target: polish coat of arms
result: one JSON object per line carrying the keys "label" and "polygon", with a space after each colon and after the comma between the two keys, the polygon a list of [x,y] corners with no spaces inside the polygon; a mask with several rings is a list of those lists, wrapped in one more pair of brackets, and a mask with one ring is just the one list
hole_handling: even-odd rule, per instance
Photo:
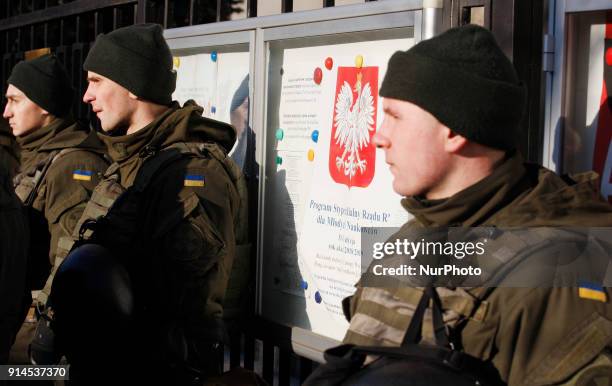
{"label": "polish coat of arms", "polygon": [[332,179],[337,183],[346,185],[350,187],[367,187],[372,181],[375,171],[375,147],[372,143],[372,138],[376,130],[376,122],[378,91],[378,67],[339,67],[334,105],[333,125],[330,144],[329,161],[329,169]]}

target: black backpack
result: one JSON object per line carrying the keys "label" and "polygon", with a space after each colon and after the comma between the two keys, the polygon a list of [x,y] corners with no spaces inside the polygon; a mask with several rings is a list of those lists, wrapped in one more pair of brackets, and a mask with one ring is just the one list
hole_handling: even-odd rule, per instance
{"label": "black backpack", "polygon": [[[490,362],[485,362],[457,349],[459,345],[449,339],[443,322],[441,302],[435,289],[429,285],[425,290],[416,309],[400,347],[372,347],[347,344],[328,349],[324,355],[327,362],[319,366],[305,382],[304,386],[366,386],[374,385],[397,386],[502,386],[506,384],[501,380],[497,371]],[[433,323],[436,345],[419,344],[424,316],[431,299],[432,305]],[[368,355],[378,356],[377,359],[365,366],[364,363]]]}

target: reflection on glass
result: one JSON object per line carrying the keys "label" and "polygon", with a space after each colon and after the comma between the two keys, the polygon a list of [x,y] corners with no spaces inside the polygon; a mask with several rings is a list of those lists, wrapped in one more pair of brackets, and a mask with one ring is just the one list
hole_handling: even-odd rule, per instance
{"label": "reflection on glass", "polygon": [[249,61],[250,55],[247,44],[240,44],[231,46],[199,48],[173,51],[174,61],[174,68],[177,73],[177,82],[173,98],[182,104],[192,98],[202,109],[202,115],[206,117],[232,124],[237,131],[237,141],[230,154],[240,167],[244,167],[247,156],[249,140],[253,140],[254,136],[248,122],[249,112]]}
{"label": "reflection on glass", "polygon": [[[575,173],[593,170],[601,176],[601,192],[612,202],[612,102],[610,94],[612,90],[612,11],[571,15],[569,20],[566,73],[564,115],[566,120],[552,124],[563,129],[556,132],[563,134],[562,141],[555,141],[557,145],[554,150],[555,159],[562,159],[563,172]],[[557,146],[562,142],[562,147]]]}
{"label": "reflection on glass", "polygon": [[252,135],[250,126],[249,125],[249,75],[247,75],[240,84],[233,94],[230,106],[230,122],[236,130],[237,136],[237,140],[233,150],[232,148],[231,156],[241,169],[244,168],[246,156],[247,156],[247,145],[249,136]]}

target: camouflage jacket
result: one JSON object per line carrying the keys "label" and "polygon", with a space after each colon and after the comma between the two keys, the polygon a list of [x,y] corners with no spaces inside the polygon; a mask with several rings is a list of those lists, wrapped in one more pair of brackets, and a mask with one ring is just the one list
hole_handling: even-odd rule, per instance
{"label": "camouflage jacket", "polygon": [[[177,331],[186,339],[190,365],[204,369],[206,359],[196,354],[206,352],[204,347],[225,340],[224,302],[236,258],[240,253],[238,246],[247,244],[246,187],[242,174],[227,155],[235,140],[235,131],[229,124],[202,117],[199,105],[187,104],[181,108],[176,104],[144,128],[132,134],[116,136],[101,136],[114,162],[105,174],[105,179],[98,187],[81,220],[98,217],[108,209],[104,221],[96,226],[91,238],[106,246],[122,258],[130,274],[137,303],[138,320],[148,320],[139,327],[139,334],[152,338],[142,344],[151,348],[151,356],[162,347],[169,330]],[[143,185],[143,175],[152,172],[149,166],[171,152],[182,153],[154,171]],[[144,189],[137,202],[126,198],[137,189]],[[199,147],[203,152],[190,151],[194,146]]]}
{"label": "camouflage jacket", "polygon": [[[608,288],[606,302],[581,298],[576,287],[543,288],[503,288],[499,286],[481,303],[476,300],[484,288],[437,288],[444,310],[444,322],[451,330],[460,325],[461,341],[466,352],[483,360],[491,362],[503,380],[513,386],[525,385],[582,384],[600,373],[609,374],[612,369],[612,357],[607,353],[612,344],[612,310]],[[575,183],[570,183],[548,170],[535,165],[523,164],[522,159],[515,155],[504,162],[489,177],[445,200],[427,201],[411,197],[403,200],[403,205],[415,217],[389,240],[400,238],[415,227],[451,226],[494,226],[517,227],[557,226],[612,226],[612,207],[599,196],[597,178],[593,174],[580,176]],[[359,287],[350,302],[350,326],[344,340],[353,344],[399,346],[423,289],[412,287],[390,288]],[[423,340],[433,341],[430,322],[423,322]]]}
{"label": "camouflage jacket", "polygon": [[30,254],[31,268],[37,272],[30,272],[33,276],[33,288],[43,288],[49,266],[54,266],[60,237],[70,236],[92,192],[108,164],[104,157],[104,147],[95,133],[76,124],[73,120],[56,118],[52,123],[33,132],[17,138],[21,151],[21,164],[20,173],[15,176],[14,181],[15,192],[29,209],[31,237]]}

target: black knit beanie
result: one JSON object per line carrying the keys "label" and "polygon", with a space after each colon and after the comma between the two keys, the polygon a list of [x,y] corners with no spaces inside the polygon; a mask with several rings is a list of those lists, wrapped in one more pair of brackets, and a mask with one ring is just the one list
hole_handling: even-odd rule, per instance
{"label": "black knit beanie", "polygon": [[65,68],[59,61],[56,56],[48,54],[31,60],[19,62],[15,65],[7,82],[22,91],[29,99],[54,116],[62,118],[68,116],[72,106],[74,94],[74,90]]}
{"label": "black knit beanie", "polygon": [[490,31],[476,25],[467,25],[449,30],[436,37],[421,42],[405,52],[397,52],[391,57],[380,92],[381,96],[407,101],[415,104],[429,112],[450,129],[472,141],[491,147],[504,150],[511,150],[515,148],[520,124],[526,104],[526,89],[518,77],[512,64],[499,47]]}
{"label": "black knit beanie", "polygon": [[84,70],[94,72],[110,79],[124,87],[138,97],[159,104],[165,105],[170,104],[172,100],[171,96],[176,86],[176,73],[173,69],[173,59],[169,48],[163,36],[162,26],[155,24],[140,24],[117,29],[106,35],[99,35],[89,52],[83,66]]}

